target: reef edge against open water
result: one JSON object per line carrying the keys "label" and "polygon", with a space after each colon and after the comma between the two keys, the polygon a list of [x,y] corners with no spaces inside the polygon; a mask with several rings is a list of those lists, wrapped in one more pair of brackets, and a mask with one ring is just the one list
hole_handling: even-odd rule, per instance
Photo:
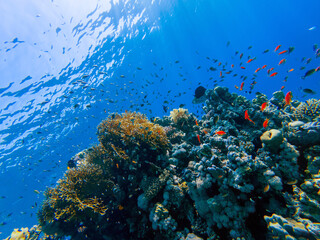
{"label": "reef edge against open water", "polygon": [[270,100],[265,95],[260,93],[251,101],[240,95],[230,92],[224,86],[206,90],[205,97],[204,115],[199,120],[186,109],[174,109],[168,117],[154,119],[150,122],[143,114],[132,112],[111,115],[98,126],[98,137],[100,144],[89,148],[77,154],[68,164],[68,169],[54,188],[47,189],[44,201],[38,213],[39,224],[30,229],[15,229],[7,239],[61,239],[68,236],[74,239],[249,239],[320,239],[320,121],[320,100],[312,99],[304,102],[288,99],[282,91],[275,92]]}

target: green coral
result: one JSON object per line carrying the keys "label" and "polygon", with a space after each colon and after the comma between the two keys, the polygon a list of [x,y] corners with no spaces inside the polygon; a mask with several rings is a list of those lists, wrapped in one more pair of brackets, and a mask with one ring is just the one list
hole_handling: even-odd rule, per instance
{"label": "green coral", "polygon": [[308,121],[310,122],[315,121],[319,121],[320,119],[320,100],[312,99],[310,99],[305,102],[299,104],[299,105],[294,111],[294,116],[299,120]]}

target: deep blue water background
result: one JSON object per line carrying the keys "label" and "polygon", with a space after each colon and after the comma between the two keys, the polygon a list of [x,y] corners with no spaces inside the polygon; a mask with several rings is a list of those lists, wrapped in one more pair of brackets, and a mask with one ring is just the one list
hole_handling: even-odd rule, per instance
{"label": "deep blue water background", "polygon": [[[149,117],[169,115],[169,111],[182,105],[200,117],[202,113],[201,106],[192,104],[194,90],[199,84],[211,89],[216,84],[229,87],[231,92],[236,92],[252,99],[256,91],[263,92],[270,98],[273,92],[285,86],[284,92],[291,90],[295,99],[304,100],[312,97],[319,98],[319,94],[306,97],[300,88],[310,88],[320,93],[320,72],[301,80],[305,72],[320,65],[319,58],[315,58],[313,44],[320,44],[320,1],[272,0],[268,1],[236,0],[215,1],[211,0],[115,1],[107,0],[101,1],[23,0],[13,0],[0,3],[1,18],[0,27],[0,191],[0,238],[4,238],[16,227],[30,227],[37,222],[36,212],[43,199],[42,192],[49,186],[54,186],[57,180],[62,177],[68,160],[78,152],[97,143],[96,126],[112,112],[122,112],[127,110],[144,112]],[[262,71],[258,73],[252,95],[248,92],[254,70],[264,64],[275,68],[279,74],[272,78]],[[281,52],[291,46],[296,47],[292,54],[279,56],[272,51],[279,43]],[[220,81],[219,74],[223,64],[228,72],[231,68],[231,64],[235,65],[233,72]],[[242,92],[233,87],[242,83],[241,75],[248,76]],[[300,60],[304,57],[313,59],[308,65]],[[281,58],[287,58],[285,65],[277,66]],[[246,65],[249,56],[257,59]],[[243,60],[238,59],[240,52],[244,54]],[[168,113],[164,112],[163,105],[168,106]],[[240,61],[246,69],[239,69]],[[210,71],[209,67],[215,67],[218,71]],[[266,49],[271,50],[266,54],[261,53]],[[298,70],[302,66],[306,66],[305,70]],[[287,74],[292,67],[296,70]],[[287,82],[282,82],[287,75]],[[240,75],[232,77],[235,72]]]}

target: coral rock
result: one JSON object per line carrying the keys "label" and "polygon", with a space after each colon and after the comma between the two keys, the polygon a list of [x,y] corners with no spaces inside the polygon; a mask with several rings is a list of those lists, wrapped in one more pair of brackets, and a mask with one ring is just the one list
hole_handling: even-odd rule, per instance
{"label": "coral rock", "polygon": [[288,141],[294,145],[303,146],[309,146],[320,145],[320,122],[309,122],[296,129],[292,128],[287,137]]}
{"label": "coral rock", "polygon": [[281,131],[280,130],[272,129],[270,130],[265,132],[260,138],[261,140],[270,151],[275,152],[280,148],[280,146],[284,139]]}

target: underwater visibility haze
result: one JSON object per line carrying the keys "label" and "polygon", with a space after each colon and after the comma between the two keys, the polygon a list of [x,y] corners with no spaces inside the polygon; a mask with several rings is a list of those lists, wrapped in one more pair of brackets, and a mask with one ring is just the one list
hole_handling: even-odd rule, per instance
{"label": "underwater visibility haze", "polygon": [[0,50],[0,239],[17,239],[320,239],[320,30],[319,1],[191,0],[90,0],[13,0],[1,2]]}

